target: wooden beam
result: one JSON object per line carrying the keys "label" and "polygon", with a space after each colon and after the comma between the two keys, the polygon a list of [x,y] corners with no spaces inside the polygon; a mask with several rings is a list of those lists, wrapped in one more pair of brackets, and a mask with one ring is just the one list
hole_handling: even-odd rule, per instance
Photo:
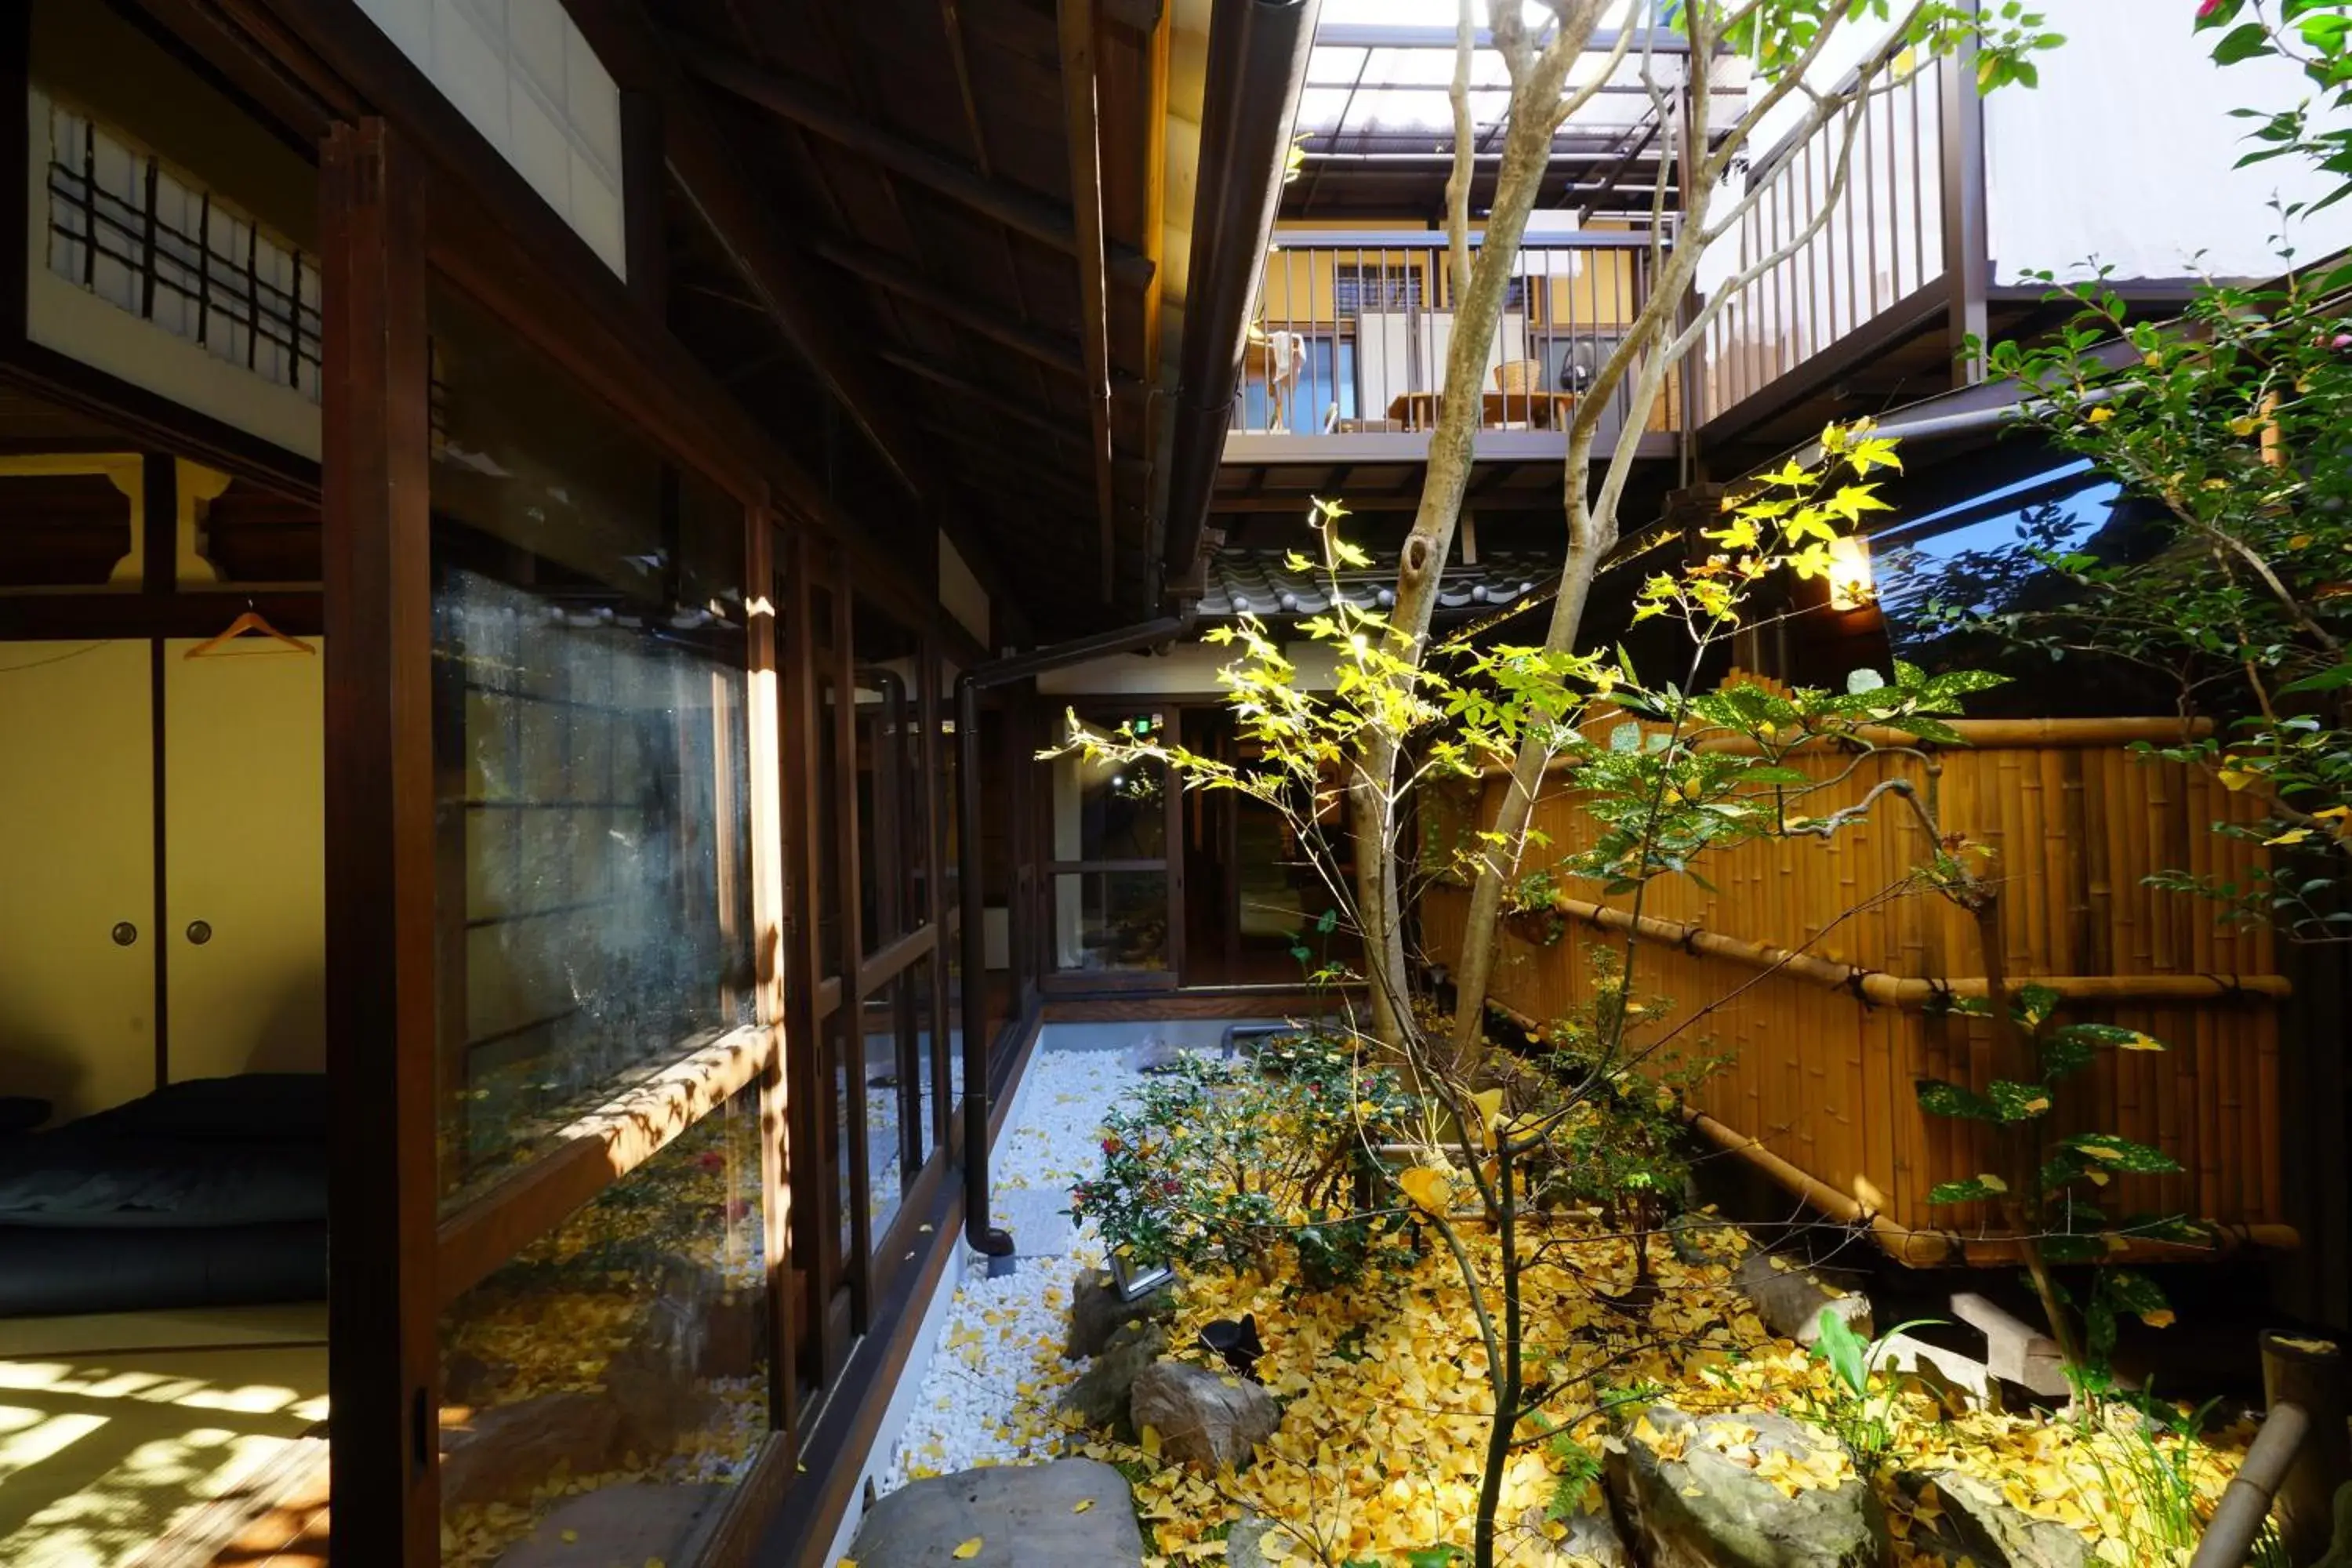
{"label": "wooden beam", "polygon": [[336,1247],[329,1272],[330,1392],[339,1416],[331,1463],[338,1531],[370,1542],[371,1560],[423,1568],[438,1563],[440,1518],[436,1462],[439,1373],[436,1164],[435,811],[433,764],[425,182],[420,162],[381,119],[333,126],[321,146],[320,227],[324,272],[322,526],[325,619],[325,878],[328,1068],[336,1132],[330,1162],[330,1221],[338,1235],[368,1244]]}
{"label": "wooden beam", "polygon": [[887,290],[1072,378],[1084,378],[1086,369],[1076,346],[1066,339],[1052,337],[982,309],[966,298],[932,283],[890,254],[846,240],[820,236],[806,242],[808,250],[856,277]]}
{"label": "wooden beam", "polygon": [[962,397],[983,405],[991,415],[1058,438],[1076,438],[1075,427],[1010,400],[1011,395],[1000,389],[987,387],[913,356],[892,350],[877,350],[877,357],[893,367],[929,381]]}
{"label": "wooden beam", "polygon": [[1621,180],[1658,135],[1664,122],[1662,116],[1652,120],[1640,138],[1630,146],[1622,156],[1609,167],[1599,185],[1591,190],[1579,215],[1579,224],[1591,223],[1601,201],[1614,192]]}
{"label": "wooden beam", "polygon": [[1099,596],[1108,605],[1116,597],[1117,503],[1110,424],[1108,328],[1099,120],[1097,99],[1097,44],[1093,0],[1057,0],[1057,21],[1073,206],[1078,235],[1077,266],[1080,288],[1080,345],[1084,364],[1084,393],[1088,410],[1099,538]]}
{"label": "wooden beam", "polygon": [[665,221],[667,184],[662,105],[653,95],[637,90],[621,94],[623,214],[625,281],[632,296],[656,321],[667,325],[668,249]]}
{"label": "wooden beam", "polygon": [[992,170],[971,75],[958,0],[939,0],[942,27],[959,91],[976,166],[982,178],[992,178]]}
{"label": "wooden beam", "polygon": [[[1065,254],[1080,256],[1083,246],[1071,211],[1000,181],[978,174],[937,153],[881,131],[784,78],[745,62],[736,54],[681,37],[673,45],[684,67],[719,88],[858,153]],[[1148,285],[1155,270],[1148,256],[1122,247],[1107,258],[1109,276],[1123,288],[1140,289]]]}
{"label": "wooden beam", "polygon": [[854,350],[850,334],[796,252],[784,242],[772,206],[755,194],[742,174],[742,161],[714,125],[662,36],[634,0],[564,0],[566,9],[601,58],[611,65],[627,90],[645,94],[660,106],[667,172],[764,312],[803,357],[907,490],[919,498],[928,492],[923,453],[895,405],[874,381],[870,365]]}

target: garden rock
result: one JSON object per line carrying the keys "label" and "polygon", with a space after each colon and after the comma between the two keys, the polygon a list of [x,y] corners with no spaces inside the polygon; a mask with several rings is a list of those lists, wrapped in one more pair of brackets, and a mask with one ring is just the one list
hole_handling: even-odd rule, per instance
{"label": "garden rock", "polygon": [[1248,1464],[1257,1445],[1271,1436],[1280,1423],[1280,1405],[1264,1387],[1231,1373],[1222,1373],[1181,1362],[1163,1360],[1144,1370],[1136,1379],[1131,1391],[1130,1417],[1139,1432],[1148,1426],[1157,1430],[1164,1457],[1210,1474],[1226,1467],[1238,1470]]}
{"label": "garden rock", "polygon": [[1915,1528],[1908,1538],[1911,1546],[1956,1566],[1965,1560],[1979,1568],[2088,1568],[2091,1559],[2085,1537],[2063,1524],[2034,1519],[2007,1504],[1993,1487],[1959,1470],[1947,1468],[1931,1472],[1906,1471],[1897,1476],[1897,1486],[1906,1497],[1941,1510],[1930,1529]]}
{"label": "garden rock", "polygon": [[1089,1270],[1080,1274],[1072,1289],[1069,1331],[1063,1352],[1066,1359],[1076,1360],[1098,1356],[1118,1329],[1128,1323],[1164,1318],[1173,1313],[1172,1289],[1166,1285],[1132,1302],[1124,1300],[1112,1276],[1106,1270]]}
{"label": "garden rock", "polygon": [[1751,1253],[1739,1263],[1734,1279],[1738,1288],[1753,1303],[1759,1317],[1774,1335],[1810,1347],[1819,1338],[1819,1317],[1825,1308],[1832,1311],[1866,1342],[1873,1337],[1871,1304],[1860,1291],[1844,1291],[1822,1281],[1817,1274],[1777,1254],[1759,1250]]}
{"label": "garden rock", "polygon": [[[1128,1482],[1112,1466],[1087,1458],[1063,1458],[1043,1466],[993,1466],[911,1482],[878,1500],[866,1513],[849,1554],[862,1568],[1139,1568],[1144,1550]],[[980,1545],[969,1558],[957,1557],[958,1548],[976,1539]]]}
{"label": "garden rock", "polygon": [[1879,1568],[1889,1560],[1890,1539],[1883,1507],[1873,1489],[1856,1474],[1834,1487],[1802,1485],[1792,1498],[1749,1466],[1774,1450],[1800,1462],[1838,1446],[1829,1434],[1783,1416],[1757,1411],[1694,1418],[1671,1405],[1653,1405],[1643,1415],[1669,1445],[1684,1444],[1680,1458],[1668,1458],[1645,1441],[1631,1436],[1612,1448],[1607,1463],[1607,1480],[1648,1568]]}
{"label": "garden rock", "polygon": [[440,1488],[445,1503],[471,1504],[519,1498],[541,1484],[561,1467],[578,1476],[603,1470],[617,1451],[622,1413],[612,1401],[597,1394],[563,1392],[532,1397],[478,1413],[467,1426],[444,1430]]}
{"label": "garden rock", "polygon": [[1062,1394],[1060,1404],[1064,1409],[1076,1413],[1091,1426],[1132,1431],[1129,1419],[1131,1390],[1140,1373],[1165,1356],[1171,1341],[1165,1328],[1156,1323],[1130,1323],[1120,1328],[1088,1367]]}
{"label": "garden rock", "polygon": [[1693,1268],[1713,1265],[1737,1268],[1749,1247],[1741,1230],[1729,1223],[1705,1215],[1692,1215],[1676,1218],[1666,1226],[1667,1240],[1679,1261]]}
{"label": "garden rock", "polygon": [[1269,1560],[1265,1555],[1265,1542],[1276,1531],[1272,1522],[1245,1509],[1240,1517],[1232,1526],[1227,1535],[1225,1559],[1229,1568],[1269,1568]]}
{"label": "garden rock", "polygon": [[693,1561],[719,1514],[719,1504],[730,1489],[719,1484],[663,1485],[631,1483],[606,1487],[562,1500],[529,1534],[498,1557],[498,1568],[605,1568],[608,1563]]}
{"label": "garden rock", "polygon": [[[1601,1511],[1580,1512],[1564,1521],[1566,1533],[1550,1543],[1554,1553],[1591,1568],[1634,1568],[1633,1561],[1606,1509]],[[1521,1517],[1521,1527],[1531,1534],[1545,1532],[1549,1518],[1546,1509],[1533,1506]]]}
{"label": "garden rock", "polygon": [[448,1405],[472,1407],[488,1404],[495,1396],[498,1390],[512,1380],[517,1369],[510,1363],[488,1359],[461,1350],[446,1358],[443,1368],[442,1399]]}

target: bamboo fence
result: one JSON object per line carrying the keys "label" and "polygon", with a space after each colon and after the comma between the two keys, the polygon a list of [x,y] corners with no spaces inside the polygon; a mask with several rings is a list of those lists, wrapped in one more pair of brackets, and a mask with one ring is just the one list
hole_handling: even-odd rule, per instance
{"label": "bamboo fence", "polygon": [[[1988,1129],[1921,1111],[1914,1080],[1935,1077],[1984,1089],[1994,1050],[1988,1021],[1948,1011],[1944,998],[1985,993],[1973,920],[1936,895],[1906,890],[1907,873],[1929,856],[1926,832],[1889,796],[1830,841],[1761,842],[1722,852],[1696,868],[1709,885],[1677,877],[1653,882],[1635,914],[1630,896],[1600,900],[1592,885],[1563,879],[1553,910],[1507,919],[1491,1001],[1525,1025],[1562,1017],[1590,997],[1593,944],[1634,956],[1633,994],[1668,998],[1667,1020],[1707,1011],[1673,1048],[1729,1059],[1695,1095],[1699,1130],[1842,1221],[1863,1224],[1904,1262],[1992,1261],[2011,1254],[1980,1205],[1928,1205],[1930,1187],[1996,1168]],[[2129,742],[2179,737],[2177,724],[2115,720],[1960,722],[1968,746],[1940,752],[1940,824],[1991,847],[2009,976],[2057,989],[2063,1020],[2120,1024],[2166,1043],[2166,1051],[2101,1050],[2094,1066],[2063,1083],[2053,1116],[2053,1133],[2107,1131],[2159,1147],[2181,1163],[2179,1174],[2119,1177],[2101,1195],[2107,1214],[2177,1214],[2221,1227],[2223,1246],[2293,1247],[2280,1186],[2277,1003],[2290,989],[2276,973],[2270,933],[2219,926],[2210,903],[2143,885],[2162,868],[2242,875],[2260,849],[2210,830],[2215,820],[2252,820],[2256,807],[2190,769],[2128,752]],[[1551,840],[1522,865],[1531,871],[1590,844],[1594,831],[1569,776],[1555,773],[1538,800],[1533,825]],[[1924,789],[1928,769],[1915,754],[1876,753],[1801,808],[1819,819],[1896,774]],[[1422,895],[1422,942],[1432,962],[1450,963],[1460,942],[1468,891],[1440,883]],[[1790,759],[1817,778],[1832,778],[1854,759],[1822,748]],[[1491,777],[1477,809],[1490,822],[1507,780]]]}

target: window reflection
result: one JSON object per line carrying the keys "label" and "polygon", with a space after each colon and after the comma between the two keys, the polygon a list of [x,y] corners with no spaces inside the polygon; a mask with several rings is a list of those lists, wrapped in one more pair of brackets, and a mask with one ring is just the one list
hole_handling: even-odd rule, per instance
{"label": "window reflection", "polygon": [[751,1468],[768,1430],[769,1321],[760,1201],[760,1115],[756,1089],[744,1090],[456,1301],[442,1317],[441,1481],[445,1564],[492,1564],[525,1541],[552,1560],[561,1542],[593,1539],[610,1552],[627,1544],[630,1562],[685,1562]]}
{"label": "window reflection", "polygon": [[543,1150],[563,1126],[634,1079],[753,1019],[751,933],[740,509],[709,487],[677,472],[461,300],[436,300],[433,527],[436,771],[438,793],[443,1190],[453,1203]]}

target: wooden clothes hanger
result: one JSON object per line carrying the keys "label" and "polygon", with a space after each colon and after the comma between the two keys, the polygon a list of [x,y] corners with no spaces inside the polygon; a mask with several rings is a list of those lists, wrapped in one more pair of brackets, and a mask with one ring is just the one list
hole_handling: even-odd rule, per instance
{"label": "wooden clothes hanger", "polygon": [[236,617],[223,631],[188,649],[184,658],[190,659],[215,654],[227,645],[250,632],[286,645],[306,655],[315,656],[317,649],[307,642],[281,632],[251,607],[248,602],[248,607]]}

